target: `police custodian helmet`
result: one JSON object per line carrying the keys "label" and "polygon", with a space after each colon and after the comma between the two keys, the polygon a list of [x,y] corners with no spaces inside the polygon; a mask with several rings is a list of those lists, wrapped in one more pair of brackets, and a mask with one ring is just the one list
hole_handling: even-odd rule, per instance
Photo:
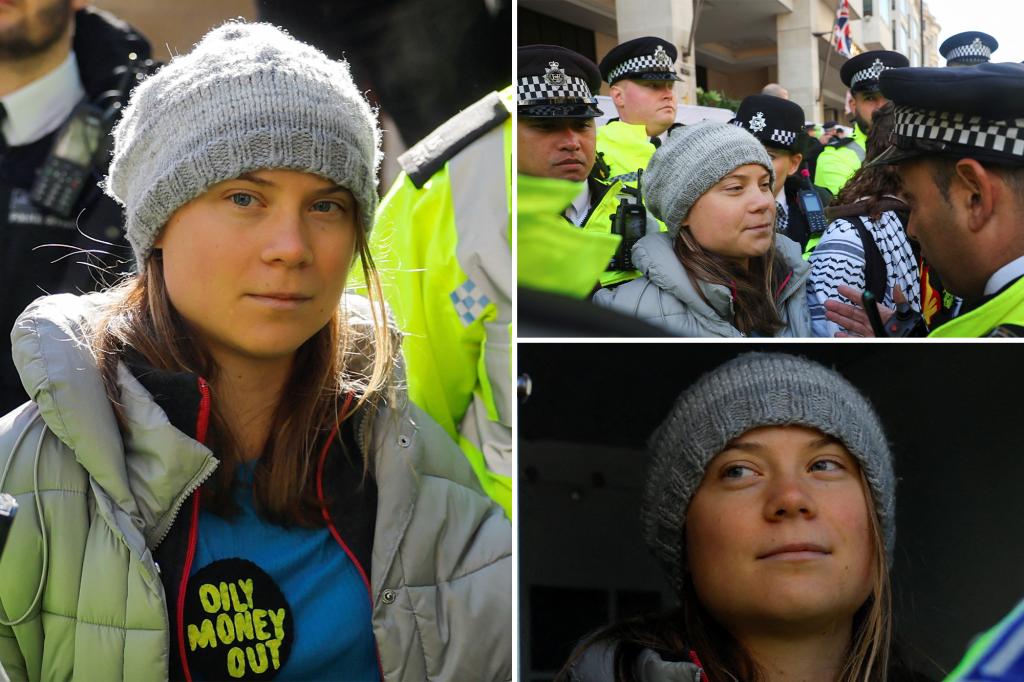
{"label": "police custodian helmet", "polygon": [[1024,166],[1024,65],[1013,63],[984,63],[971,68],[904,68],[885,71],[880,78],[881,93],[894,102],[895,127],[891,138],[892,146],[875,159],[872,164],[897,163],[924,155],[938,155],[956,158],[973,158],[979,161],[1011,166]]}
{"label": "police custodian helmet", "polygon": [[517,69],[517,113],[519,117],[538,118],[554,117],[563,118],[593,118],[604,114],[596,105],[597,101],[595,93],[599,91],[601,79],[596,65],[584,56],[561,46],[539,44],[519,47]]}

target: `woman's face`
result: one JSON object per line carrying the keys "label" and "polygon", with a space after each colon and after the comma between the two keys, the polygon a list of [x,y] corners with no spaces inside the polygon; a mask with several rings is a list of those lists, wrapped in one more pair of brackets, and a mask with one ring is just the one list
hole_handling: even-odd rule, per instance
{"label": "woman's face", "polygon": [[757,164],[748,164],[737,168],[705,192],[692,207],[684,222],[698,243],[707,250],[724,258],[733,260],[746,267],[750,258],[764,255],[770,247],[774,238],[775,203],[768,170]]}
{"label": "woman's face", "polygon": [[685,526],[688,561],[700,603],[734,636],[769,632],[780,634],[813,631],[849,626],[853,616],[872,591],[875,554],[868,505],[857,462],[840,442],[815,430],[797,426],[771,426],[753,429],[733,441],[709,463],[703,480],[689,504]]}
{"label": "woman's face", "polygon": [[195,330],[215,360],[230,356],[264,360],[287,358],[327,323],[338,306],[354,251],[358,226],[356,201],[348,191],[317,175],[291,170],[258,170],[218,184],[174,212],[154,246],[162,250],[164,278],[171,303]]}

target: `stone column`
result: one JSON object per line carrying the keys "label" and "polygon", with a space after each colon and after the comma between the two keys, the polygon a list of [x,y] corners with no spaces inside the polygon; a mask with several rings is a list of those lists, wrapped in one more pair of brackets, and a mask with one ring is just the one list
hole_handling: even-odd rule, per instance
{"label": "stone column", "polygon": [[793,12],[776,15],[776,22],[778,57],[778,82],[789,91],[790,98],[803,108],[807,119],[821,121],[823,116],[823,105],[818,101],[820,72],[819,43],[813,33],[822,22],[818,20],[819,0],[792,0]]}
{"label": "stone column", "polygon": [[684,80],[676,84],[674,89],[677,97],[683,104],[696,104],[696,69],[694,57],[692,53],[686,60],[683,56],[689,45],[691,26],[693,22],[693,8],[691,0],[616,0],[616,14],[618,39],[619,43],[643,36],[655,36],[667,40],[676,46],[680,56],[676,64],[678,73]]}

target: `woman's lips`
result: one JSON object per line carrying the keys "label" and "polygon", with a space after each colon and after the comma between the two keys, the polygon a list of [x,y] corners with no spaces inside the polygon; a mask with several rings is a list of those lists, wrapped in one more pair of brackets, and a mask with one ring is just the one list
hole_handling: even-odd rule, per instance
{"label": "woman's lips", "polygon": [[828,556],[831,552],[823,546],[813,543],[792,543],[771,548],[757,557],[760,560],[797,561],[819,559]]}

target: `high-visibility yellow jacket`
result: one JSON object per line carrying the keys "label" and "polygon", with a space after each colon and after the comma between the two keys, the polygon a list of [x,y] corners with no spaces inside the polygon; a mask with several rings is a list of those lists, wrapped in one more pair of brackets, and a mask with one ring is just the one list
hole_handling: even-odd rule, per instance
{"label": "high-visibility yellow jacket", "polygon": [[1003,681],[1020,680],[1024,672],[1024,650],[1019,646],[1024,634],[1024,599],[1001,621],[976,639],[959,665],[945,678],[945,682],[967,682],[971,680]]}
{"label": "high-visibility yellow jacket", "polygon": [[827,189],[837,196],[840,190],[862,165],[866,151],[866,134],[860,129],[859,124],[855,124],[853,135],[842,142],[840,146],[826,145],[818,157],[817,161],[814,184]]}
{"label": "high-visibility yellow jacket", "polygon": [[938,327],[929,334],[930,337],[943,338],[959,338],[982,337],[999,334],[999,327],[1006,325],[1013,325],[1017,327],[1024,327],[1024,276],[1003,291],[980,306],[956,317]]}
{"label": "high-visibility yellow jacket", "polygon": [[615,120],[599,127],[597,131],[596,152],[601,155],[609,170],[607,181],[621,180],[625,183],[636,186],[637,170],[646,168],[656,149],[651,142],[644,125],[630,124]]}
{"label": "high-visibility yellow jacket", "polygon": [[587,298],[603,275],[621,239],[607,230],[581,229],[566,221],[562,214],[565,209],[582,190],[584,184],[565,180],[524,175],[520,174],[517,180],[517,256],[518,282],[520,286],[581,299]]}
{"label": "high-visibility yellow jacket", "polygon": [[403,347],[410,398],[439,423],[460,446],[488,494],[511,516],[513,463],[512,450],[513,377],[511,372],[513,271],[511,248],[511,170],[512,88],[488,95],[441,126],[398,159],[404,170],[385,197],[378,212],[370,244],[395,321],[404,334]]}

